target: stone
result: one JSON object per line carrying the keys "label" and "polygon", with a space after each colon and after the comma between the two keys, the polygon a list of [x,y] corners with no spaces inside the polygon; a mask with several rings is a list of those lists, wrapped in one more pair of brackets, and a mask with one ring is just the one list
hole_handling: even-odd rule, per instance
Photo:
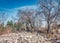
{"label": "stone", "polygon": [[[48,41],[48,39],[46,38],[44,38],[44,37],[40,35],[36,35],[36,33],[25,32],[21,32],[19,33],[12,33],[4,35],[1,35],[0,38],[0,43],[50,43],[52,42]],[[46,39],[47,39],[47,42],[46,40]]]}

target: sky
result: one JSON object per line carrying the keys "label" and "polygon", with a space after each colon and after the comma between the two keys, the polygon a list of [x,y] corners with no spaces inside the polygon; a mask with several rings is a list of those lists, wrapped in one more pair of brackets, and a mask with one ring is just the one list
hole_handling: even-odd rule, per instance
{"label": "sky", "polygon": [[[8,18],[7,20],[12,20],[12,18],[16,17],[16,15],[19,9],[23,9],[24,10],[26,8],[31,8],[36,9],[37,8],[36,3],[37,5],[38,0],[0,0],[0,11],[3,11],[7,14]],[[58,4],[53,4],[56,6]],[[44,0],[45,1],[47,0]],[[55,3],[55,0],[54,1]],[[41,1],[42,1],[42,0],[41,0]]]}
{"label": "sky", "polygon": [[16,16],[17,12],[17,10],[29,7],[32,8],[36,8],[35,4],[36,5],[37,4],[37,0],[0,0],[0,11],[4,11],[8,16],[8,19],[6,20],[11,20],[13,16]]}
{"label": "sky", "polygon": [[27,6],[36,4],[37,0],[0,0],[0,8],[4,8],[8,9],[15,8],[23,6]]}

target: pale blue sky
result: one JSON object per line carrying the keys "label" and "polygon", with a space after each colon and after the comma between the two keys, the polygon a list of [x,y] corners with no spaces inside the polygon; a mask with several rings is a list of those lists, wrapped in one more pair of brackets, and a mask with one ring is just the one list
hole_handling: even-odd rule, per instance
{"label": "pale blue sky", "polygon": [[15,17],[17,13],[17,10],[22,9],[28,7],[32,8],[36,8],[36,6],[35,6],[37,2],[37,0],[0,0],[0,11],[4,11],[8,16],[8,20],[11,20],[13,15]]}
{"label": "pale blue sky", "polygon": [[[6,20],[11,20],[13,16],[14,17],[15,17],[19,9],[23,9],[29,7],[27,8],[31,8],[36,9],[37,8],[36,3],[37,5],[38,0],[0,0],[0,11],[4,11],[8,16],[8,19]],[[44,0],[45,3],[46,2],[50,3],[48,1]],[[53,5],[57,6],[57,2],[56,4]],[[54,2],[58,0],[53,0]],[[42,1],[43,1],[43,0],[40,0]],[[52,0],[48,0],[50,1]],[[59,2],[60,2],[60,1],[59,0]],[[53,10],[52,9],[52,11],[53,11]]]}

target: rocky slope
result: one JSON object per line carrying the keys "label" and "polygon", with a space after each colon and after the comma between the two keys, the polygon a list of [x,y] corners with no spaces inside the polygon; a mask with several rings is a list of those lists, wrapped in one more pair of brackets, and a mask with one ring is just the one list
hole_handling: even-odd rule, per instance
{"label": "rocky slope", "polygon": [[3,35],[0,36],[0,43],[50,43],[52,42],[48,41],[48,39],[43,37],[42,35],[34,33],[26,32],[21,32],[19,33],[14,33]]}

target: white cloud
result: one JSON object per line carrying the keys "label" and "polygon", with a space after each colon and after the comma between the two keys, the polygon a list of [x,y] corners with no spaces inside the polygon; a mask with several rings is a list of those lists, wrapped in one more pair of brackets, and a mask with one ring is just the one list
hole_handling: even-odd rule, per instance
{"label": "white cloud", "polygon": [[37,6],[35,5],[31,5],[29,6],[25,6],[14,8],[10,9],[0,8],[1,9],[5,11],[5,13],[6,11],[9,16],[7,20],[12,20],[12,16],[15,17],[16,17],[16,15],[19,9],[24,10],[27,8],[33,9],[37,9]]}
{"label": "white cloud", "polygon": [[16,10],[23,9],[23,10],[27,8],[33,9],[37,9],[37,6],[35,5],[32,5],[28,6],[24,6],[16,8],[13,8]]}

